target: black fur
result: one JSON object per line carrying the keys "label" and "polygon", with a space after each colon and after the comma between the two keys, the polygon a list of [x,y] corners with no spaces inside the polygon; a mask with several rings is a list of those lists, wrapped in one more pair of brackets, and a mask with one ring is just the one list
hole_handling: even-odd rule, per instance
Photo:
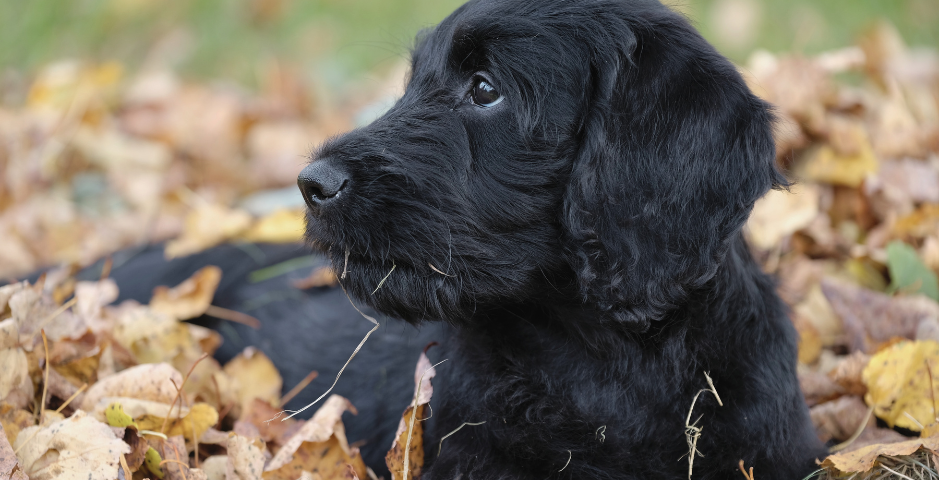
{"label": "black fur", "polygon": [[[307,194],[325,169],[329,190],[317,200],[309,198],[307,238],[329,256],[350,294],[379,311],[415,324],[443,321],[452,328],[437,356],[451,360],[439,368],[436,439],[466,422],[486,422],[451,435],[425,471],[424,479],[579,478],[605,479],[688,478],[685,420],[695,395],[712,377],[723,407],[709,393],[698,398],[692,417],[702,429],[693,479],[737,478],[740,459],[762,479],[802,479],[822,450],[811,426],[796,378],[796,335],[772,282],[754,263],[740,232],[757,198],[786,182],[774,167],[771,108],[751,93],[732,64],[714,50],[682,17],[653,0],[472,0],[418,39],[406,92],[391,110],[370,125],[328,141],[316,154],[301,183]],[[481,77],[494,86],[505,100],[491,107],[476,106],[469,92]]]}

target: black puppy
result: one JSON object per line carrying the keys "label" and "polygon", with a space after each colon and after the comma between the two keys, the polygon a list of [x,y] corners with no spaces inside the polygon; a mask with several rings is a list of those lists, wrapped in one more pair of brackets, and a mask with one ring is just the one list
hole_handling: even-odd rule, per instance
{"label": "black puppy", "polygon": [[[479,423],[447,438],[438,457],[424,470],[426,479],[629,478],[688,478],[688,455],[694,455],[693,479],[737,478],[740,459],[762,479],[802,479],[822,452],[803,403],[796,375],[796,335],[772,282],[753,261],[740,232],[757,198],[787,182],[774,167],[771,108],[751,93],[732,64],[714,50],[682,17],[653,0],[471,0],[417,41],[405,94],[389,112],[368,126],[326,142],[300,176],[299,185],[308,204],[307,239],[329,257],[351,295],[386,314],[417,324],[440,321],[451,327],[439,355],[450,359],[438,377],[437,439],[466,422]],[[710,377],[717,394],[695,395],[708,387]]]}
{"label": "black puppy", "polygon": [[[350,398],[362,413],[346,420],[350,441],[363,440],[366,462],[378,469],[413,387],[413,365],[420,351],[431,339],[443,342],[430,355],[449,361],[438,368],[424,479],[686,479],[689,475],[690,442],[695,444],[692,479],[738,478],[740,459],[761,479],[802,479],[824,452],[813,431],[796,379],[796,335],[772,282],[753,261],[740,231],[755,201],[769,189],[787,183],[775,168],[771,107],[752,95],[733,66],[701,38],[684,18],[653,0],[472,0],[417,40],[407,92],[389,112],[368,126],[326,142],[300,176],[299,185],[308,204],[308,239],[330,259],[351,295],[380,312],[421,327],[385,319],[339,381],[335,391]],[[300,292],[290,286],[291,273],[258,282],[250,273],[307,254],[295,247],[260,246],[260,250],[227,246],[167,263],[157,247],[135,253],[113,272],[124,297],[147,301],[154,284],[176,284],[204,264],[221,265],[225,274],[214,304],[249,312],[263,320],[261,331],[211,322],[227,339],[219,356],[223,361],[248,344],[258,344],[283,371],[288,389],[315,367],[321,376],[287,407],[297,409],[323,392],[369,327],[338,288]],[[466,422],[475,423],[446,438],[438,456],[438,440]]]}

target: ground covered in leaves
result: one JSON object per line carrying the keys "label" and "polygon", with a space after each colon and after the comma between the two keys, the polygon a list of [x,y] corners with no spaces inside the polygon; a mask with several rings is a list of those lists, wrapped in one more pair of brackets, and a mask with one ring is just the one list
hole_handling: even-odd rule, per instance
{"label": "ground covered in leaves", "polygon": [[[302,230],[301,201],[292,186],[310,148],[327,136],[355,125],[351,112],[319,112],[287,68],[266,71],[260,92],[252,93],[226,84],[190,84],[165,71],[126,74],[119,65],[51,64],[36,75],[20,107],[0,110],[0,280],[0,350],[0,479],[80,479],[148,478],[240,480],[366,478],[371,475],[345,436],[340,415],[356,408],[340,396],[326,397],[310,420],[284,419],[282,382],[272,362],[251,348],[224,366],[210,357],[221,341],[217,333],[185,322],[208,311],[237,322],[254,320],[210,305],[221,273],[209,266],[181,285],[158,289],[149,304],[113,304],[119,287],[104,274],[99,281],[75,281],[76,269],[119,249],[146,242],[167,241],[166,255],[179,257],[226,241],[297,241]],[[766,271],[776,275],[800,336],[798,373],[819,437],[832,445],[833,454],[821,462],[817,478],[939,478],[939,281],[939,56],[933,51],[908,48],[893,28],[883,24],[862,36],[857,45],[813,57],[756,52],[741,69],[754,91],[778,106],[777,159],[797,182],[790,192],[774,191],[757,204],[747,230],[753,249]],[[398,438],[387,459],[395,478],[414,478],[423,462],[420,418],[431,391],[432,368],[424,357],[415,369],[415,402],[404,410]],[[46,265],[61,265],[31,285],[15,278]],[[318,271],[309,281],[327,283],[330,275]]]}

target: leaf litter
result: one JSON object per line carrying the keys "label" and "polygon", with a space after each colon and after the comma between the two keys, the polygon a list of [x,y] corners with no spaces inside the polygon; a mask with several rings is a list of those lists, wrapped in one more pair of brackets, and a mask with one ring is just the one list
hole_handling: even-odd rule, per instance
{"label": "leaf litter", "polygon": [[[295,478],[366,478],[369,474],[346,439],[337,411],[355,408],[326,390],[314,422],[280,416],[282,381],[268,358],[250,349],[225,366],[210,358],[221,341],[216,333],[184,322],[203,313],[257,326],[256,319],[210,305],[220,275],[209,267],[181,285],[160,290],[148,305],[128,302],[113,306],[119,288],[103,274],[100,281],[77,281],[75,271],[125,246],[168,240],[166,257],[180,256],[226,242],[294,242],[303,238],[302,206],[292,189],[304,150],[353,125],[353,109],[315,116],[306,96],[265,84],[259,94],[184,81],[168,70],[129,74],[118,64],[65,61],[38,71],[20,107],[0,106],[0,277],[11,281],[0,292],[0,479],[38,477],[63,469],[89,476],[181,478],[276,478],[286,465],[300,465]],[[936,401],[939,325],[939,56],[933,51],[907,47],[890,24],[877,24],[852,46],[812,56],[755,52],[741,71],[755,92],[777,106],[777,162],[798,181],[791,191],[772,192],[756,204],[746,232],[764,270],[777,276],[799,336],[799,377],[819,437],[840,450],[822,461],[818,478],[939,478]],[[407,407],[388,467],[412,478],[421,469],[423,402]],[[305,264],[309,274],[294,286],[299,289],[335,286],[345,275]],[[34,284],[13,281],[17,276],[49,264],[64,265]],[[419,378],[433,376],[418,362],[415,392],[426,393]]]}

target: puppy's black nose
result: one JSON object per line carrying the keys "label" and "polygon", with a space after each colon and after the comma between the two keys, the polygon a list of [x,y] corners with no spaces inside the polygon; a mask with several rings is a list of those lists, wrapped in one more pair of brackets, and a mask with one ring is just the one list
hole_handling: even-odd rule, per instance
{"label": "puppy's black nose", "polygon": [[335,198],[348,186],[350,180],[348,175],[336,159],[326,158],[313,161],[302,170],[298,177],[298,185],[306,203],[311,210],[316,211]]}

